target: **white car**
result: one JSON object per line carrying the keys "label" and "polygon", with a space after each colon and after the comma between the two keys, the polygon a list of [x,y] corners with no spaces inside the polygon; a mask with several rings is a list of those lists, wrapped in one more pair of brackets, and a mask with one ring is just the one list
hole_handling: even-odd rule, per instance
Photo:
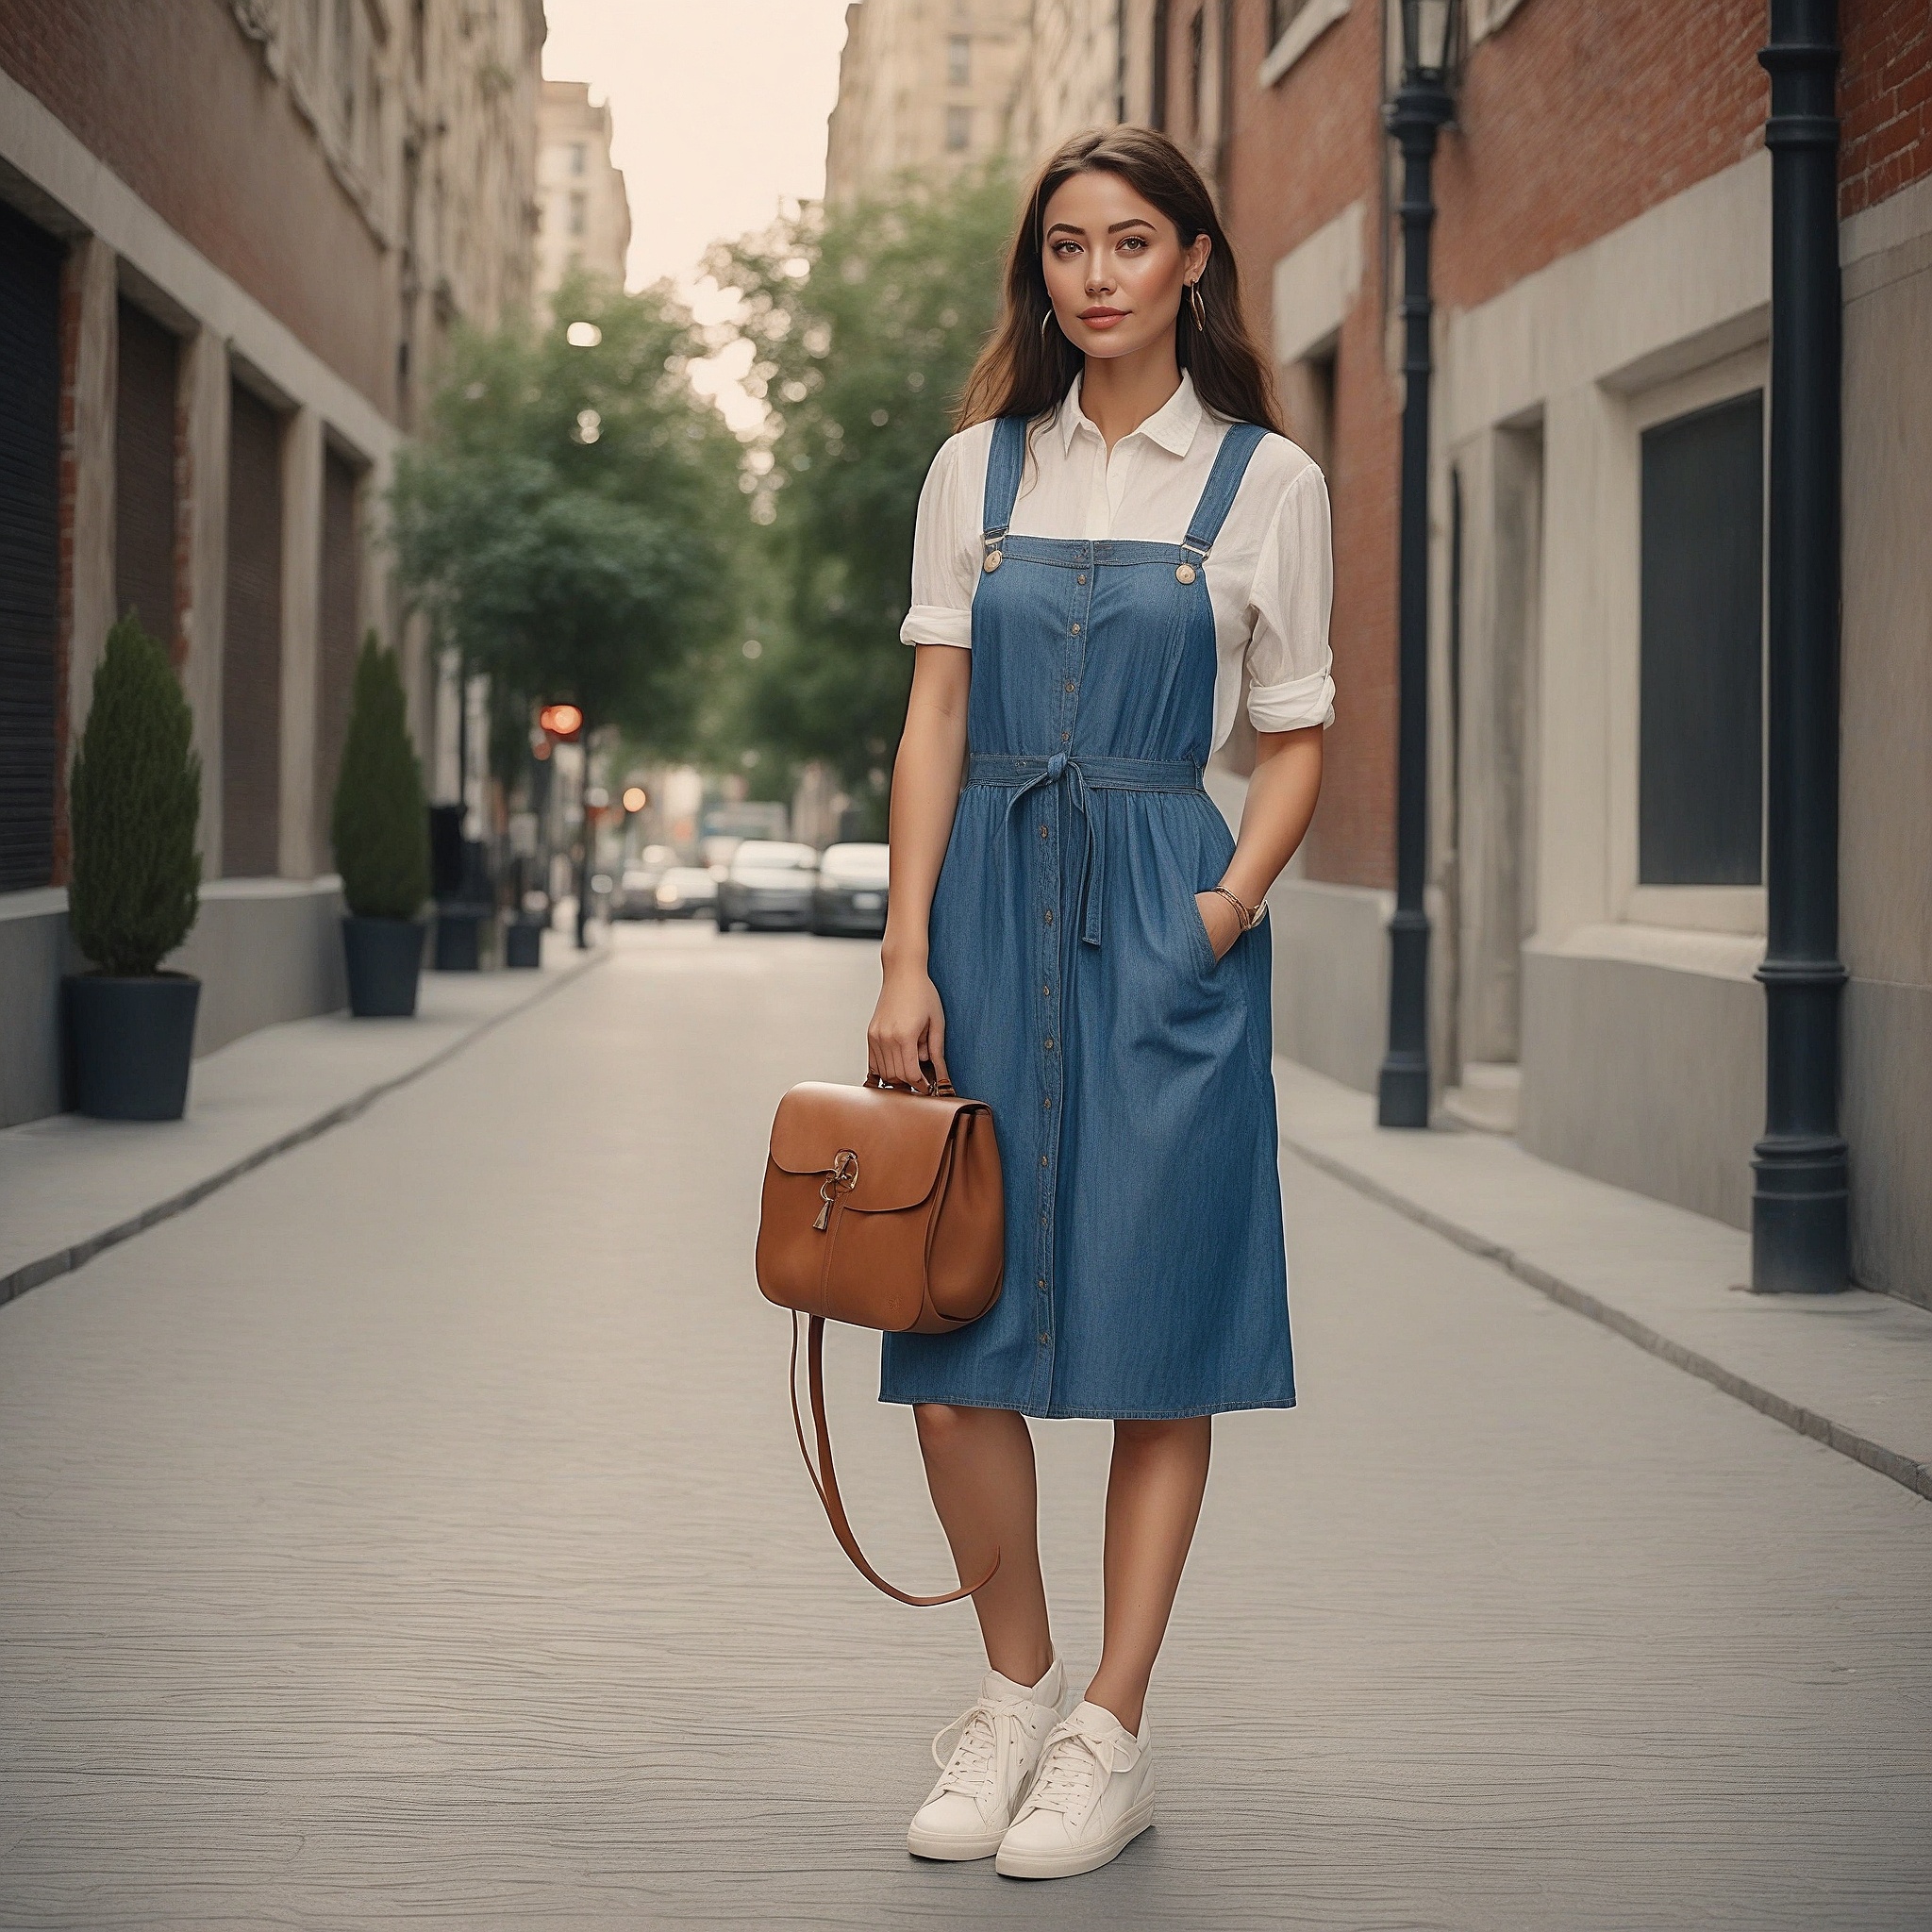
{"label": "white car", "polygon": [[724,878],[718,882],[715,914],[719,931],[727,932],[735,925],[804,928],[811,922],[813,890],[818,871],[818,852],[808,844],[746,839],[733,852]]}

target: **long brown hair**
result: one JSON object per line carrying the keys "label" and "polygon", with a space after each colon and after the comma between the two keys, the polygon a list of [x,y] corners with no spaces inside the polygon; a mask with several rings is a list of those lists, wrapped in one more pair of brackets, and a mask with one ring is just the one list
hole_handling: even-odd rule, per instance
{"label": "long brown hair", "polygon": [[1238,268],[1205,181],[1182,150],[1164,134],[1134,125],[1083,132],[1065,142],[1040,171],[1026,198],[1008,252],[1000,323],[972,370],[957,413],[957,429],[1003,414],[1036,420],[1057,408],[1084,364],[1083,355],[1048,318],[1052,311],[1041,263],[1044,209],[1058,187],[1079,172],[1104,172],[1118,175],[1174,224],[1184,249],[1205,233],[1212,245],[1198,286],[1206,325],[1197,327],[1191,296],[1183,300],[1176,322],[1175,353],[1180,368],[1191,373],[1200,402],[1224,418],[1255,423],[1280,432],[1283,426],[1270,368],[1248,329],[1241,304]]}

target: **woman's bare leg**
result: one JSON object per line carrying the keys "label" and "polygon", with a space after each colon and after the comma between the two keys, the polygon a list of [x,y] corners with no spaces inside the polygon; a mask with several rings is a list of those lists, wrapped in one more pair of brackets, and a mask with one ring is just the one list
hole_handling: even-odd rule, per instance
{"label": "woman's bare leg", "polygon": [[1160,1422],[1117,1421],[1106,1510],[1104,1635],[1101,1664],[1087,1692],[1087,1699],[1112,1712],[1128,1730],[1138,1734],[1152,1671],[1161,1644],[1204,1496],[1210,1457],[1211,1419],[1206,1416]]}
{"label": "woman's bare leg", "polygon": [[1018,1684],[1035,1686],[1050,1668],[1054,1655],[1038,1549],[1036,1474],[1032,1441],[1024,1418],[1013,1411],[946,1405],[915,1405],[915,1419],[930,1492],[962,1579],[982,1574],[998,1549],[999,1570],[974,1598],[991,1667]]}

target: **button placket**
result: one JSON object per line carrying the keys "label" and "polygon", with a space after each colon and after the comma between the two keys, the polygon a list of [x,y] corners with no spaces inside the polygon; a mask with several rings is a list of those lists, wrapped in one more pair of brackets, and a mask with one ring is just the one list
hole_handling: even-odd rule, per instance
{"label": "button placket", "polygon": [[[1064,1108],[1063,1057],[1057,1052],[1065,966],[1062,953],[1067,926],[1061,913],[1061,883],[1070,875],[1063,855],[1071,819],[1064,784],[1041,788],[1041,815],[1030,843],[1037,864],[1036,920],[1042,1003],[1046,1010],[1036,1037],[1035,1058],[1039,1072],[1041,1150],[1037,1174],[1036,1333],[1041,1356],[1039,1374],[1049,1391],[1056,1333],[1054,1300],[1057,1186]],[[1074,574],[1071,612],[1060,641],[1058,743],[1069,744],[1075,725],[1095,572],[1091,558]]]}

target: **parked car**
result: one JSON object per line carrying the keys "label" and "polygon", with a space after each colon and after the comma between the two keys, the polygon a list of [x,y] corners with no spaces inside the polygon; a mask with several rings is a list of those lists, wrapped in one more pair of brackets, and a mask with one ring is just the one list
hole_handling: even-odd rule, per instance
{"label": "parked car", "polygon": [[707,870],[697,867],[675,866],[666,870],[655,889],[656,918],[688,918],[704,913],[715,905],[717,885]]}
{"label": "parked car", "polygon": [[819,856],[811,845],[749,839],[739,843],[717,888],[715,916],[720,932],[729,931],[735,925],[805,928],[810,923]]}
{"label": "parked car", "polygon": [[822,856],[812,899],[811,930],[822,935],[849,934],[874,937],[883,936],[887,913],[890,847],[882,843],[849,842],[831,845]]}
{"label": "parked car", "polygon": [[676,863],[676,855],[670,846],[655,844],[645,847],[633,862],[624,869],[611,907],[612,916],[628,919],[648,919],[657,917],[656,890],[667,871]]}

